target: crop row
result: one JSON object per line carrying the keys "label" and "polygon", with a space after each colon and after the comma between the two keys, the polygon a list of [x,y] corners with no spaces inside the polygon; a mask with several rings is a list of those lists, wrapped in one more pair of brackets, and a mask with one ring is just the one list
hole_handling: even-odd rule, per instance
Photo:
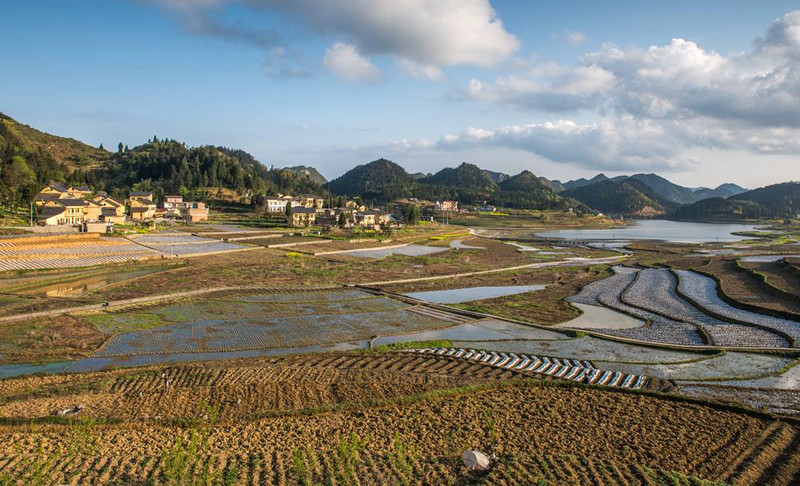
{"label": "crop row", "polygon": [[616,275],[593,283],[587,286],[576,296],[570,297],[570,301],[591,305],[602,305],[646,321],[650,324],[644,327],[625,329],[603,329],[604,333],[637,340],[670,344],[700,345],[705,343],[704,339],[691,324],[668,318],[635,306],[629,305],[621,301],[621,296],[636,278],[637,270],[622,267],[615,267]]}
{"label": "crop row", "polygon": [[[460,459],[454,456],[430,458],[424,457],[412,446],[400,455],[395,452],[384,453],[363,449],[361,445],[347,447],[347,440],[333,450],[317,451],[300,447],[293,455],[275,453],[242,455],[228,454],[188,454],[181,448],[181,454],[159,456],[131,454],[122,456],[71,456],[58,460],[42,455],[16,455],[1,459],[0,463],[10,480],[26,482],[34,476],[56,484],[195,484],[199,485],[228,484],[232,485],[353,484],[448,484],[465,473]],[[501,460],[483,480],[491,484],[503,485],[532,484],[650,486],[662,485],[687,486],[707,483],[675,473],[658,470],[630,463],[571,455],[544,455],[531,451],[516,457],[512,464]]]}
{"label": "crop row", "polygon": [[125,262],[133,260],[152,258],[156,253],[143,250],[138,252],[124,253],[116,255],[110,255],[91,257],[69,258],[56,258],[24,260],[0,260],[0,271],[34,269],[84,267],[104,264]]}
{"label": "crop row", "polygon": [[149,246],[169,255],[188,256],[196,254],[216,253],[243,249],[248,247],[236,244],[221,242],[211,242],[207,243],[177,244],[174,245],[168,244],[155,244]]}
{"label": "crop row", "polygon": [[423,348],[408,351],[413,352],[472,360],[489,365],[525,373],[532,373],[589,384],[594,384],[615,387],[638,389],[644,385],[646,380],[645,376],[596,369],[587,361],[574,360],[566,358],[540,357],[533,355],[509,353],[459,348]]}
{"label": "crop row", "polygon": [[663,315],[677,321],[690,323],[702,327],[716,345],[725,346],[742,346],[787,347],[790,343],[781,336],[766,330],[720,320],[703,312],[676,294],[677,280],[669,270],[663,269],[650,269],[640,271],[636,280],[621,296],[621,300],[628,304]]}
{"label": "crop row", "polygon": [[134,241],[139,243],[148,245],[161,244],[183,244],[206,243],[217,241],[209,238],[204,238],[192,235],[144,235],[135,238]]}

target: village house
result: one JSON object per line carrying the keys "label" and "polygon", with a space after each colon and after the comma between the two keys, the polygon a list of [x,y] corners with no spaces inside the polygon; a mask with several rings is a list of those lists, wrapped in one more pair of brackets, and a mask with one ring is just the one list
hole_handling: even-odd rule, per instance
{"label": "village house", "polygon": [[47,203],[59,199],[80,199],[85,198],[91,195],[91,190],[87,187],[83,186],[73,187],[58,183],[54,183],[42,189],[34,198],[34,204],[38,207],[43,207]]}
{"label": "village house", "polygon": [[381,225],[388,225],[394,222],[394,218],[389,214],[385,212],[376,210],[363,210],[365,211],[360,211],[355,214],[355,218],[356,224],[365,228],[380,230]]}
{"label": "village house", "polygon": [[457,212],[459,211],[458,207],[459,205],[458,201],[449,200],[437,201],[435,205],[435,211],[452,212]]}
{"label": "village house", "polygon": [[317,212],[315,208],[308,208],[299,206],[292,209],[292,218],[290,223],[293,227],[308,226],[315,224]]}
{"label": "village house", "polygon": [[324,205],[324,199],[318,196],[310,195],[299,195],[297,197],[298,205],[307,208],[322,209]]}
{"label": "village house", "polygon": [[129,216],[132,221],[143,221],[155,218],[156,209],[156,205],[151,202],[143,201],[139,199],[129,199]]}
{"label": "village house", "polygon": [[40,215],[37,222],[41,225],[72,225],[83,224],[86,220],[86,214],[85,209],[88,203],[82,199],[61,198],[46,202],[40,211]]}
{"label": "village house", "polygon": [[181,217],[187,222],[191,222],[191,223],[208,220],[209,211],[204,202],[182,202],[180,206],[180,211]]}
{"label": "village house", "polygon": [[289,202],[293,208],[301,206],[300,201],[290,196],[282,195],[278,196],[268,196],[265,201],[266,206],[269,213],[281,213],[285,212],[286,207]]}
{"label": "village house", "polygon": [[84,218],[84,222],[96,222],[101,220],[102,210],[102,206],[96,202],[92,200],[84,200],[84,206],[83,210]]}
{"label": "village house", "polygon": [[100,206],[101,210],[101,218],[104,222],[119,224],[125,223],[126,219],[125,206],[121,203],[110,197],[104,193],[99,193],[92,200]]}
{"label": "village house", "polygon": [[154,203],[153,191],[130,191],[126,203],[129,204],[133,201],[138,201],[144,203]]}
{"label": "village house", "polygon": [[166,195],[162,204],[163,209],[168,211],[173,210],[178,210],[181,208],[179,207],[183,202],[183,197],[179,195]]}

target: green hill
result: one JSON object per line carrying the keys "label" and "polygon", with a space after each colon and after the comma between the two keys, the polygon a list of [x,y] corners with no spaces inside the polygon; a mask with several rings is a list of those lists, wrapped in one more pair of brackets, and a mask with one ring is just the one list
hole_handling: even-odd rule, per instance
{"label": "green hill", "polygon": [[72,139],[54,136],[34,129],[0,113],[0,205],[7,208],[25,207],[41,187],[52,181],[66,182],[72,180],[78,171],[100,166],[110,155],[106,151],[92,147]]}
{"label": "green hill", "polygon": [[800,182],[786,182],[768,186],[738,194],[729,198],[730,200],[743,201],[750,201],[764,206],[769,212],[771,216],[777,218],[796,217],[800,212]]}
{"label": "green hill", "polygon": [[[570,201],[554,192],[551,187],[530,171],[526,170],[498,184],[500,189],[489,198],[493,204],[500,206],[518,208],[553,209],[563,209],[567,207],[581,206],[574,201]],[[587,211],[588,208],[581,208]]]}
{"label": "green hill", "polygon": [[301,165],[290,167],[284,168],[301,176],[307,177],[310,181],[320,186],[324,186],[328,182],[326,178],[314,168],[309,166]]}
{"label": "green hill", "polygon": [[0,113],[0,143],[14,145],[28,153],[43,152],[49,155],[55,163],[66,167],[66,172],[62,181],[73,171],[77,169],[85,170],[99,166],[112,155],[106,150],[97,148],[71,138],[67,138],[49,134],[20,123],[5,114]]}
{"label": "green hill", "polygon": [[663,215],[672,204],[662,198],[642,182],[635,179],[625,179],[619,181],[607,180],[567,190],[560,194],[562,196],[571,197],[595,209],[606,213],[639,216],[641,217]]}
{"label": "green hill", "polygon": [[183,144],[173,140],[158,140],[155,136],[152,142],[131,149],[117,152],[99,168],[83,174],[84,182],[98,189],[102,188],[110,193],[131,188],[154,189],[161,193],[193,193],[192,197],[202,197],[207,188],[222,188],[232,190],[247,201],[251,196],[275,193],[320,193],[324,190],[306,176],[287,169],[269,169],[248,153],[241,150],[222,147],[206,146],[188,148]]}
{"label": "green hill", "polygon": [[329,182],[328,187],[331,192],[342,195],[359,196],[372,201],[386,201],[411,195],[413,179],[402,167],[391,161],[382,158],[363,165],[358,166],[350,170],[343,175]]}
{"label": "green hill", "polygon": [[750,201],[742,201],[726,199],[718,197],[701,200],[693,204],[680,207],[670,213],[670,218],[681,220],[718,221],[730,221],[760,219],[768,217],[769,211],[763,205]]}

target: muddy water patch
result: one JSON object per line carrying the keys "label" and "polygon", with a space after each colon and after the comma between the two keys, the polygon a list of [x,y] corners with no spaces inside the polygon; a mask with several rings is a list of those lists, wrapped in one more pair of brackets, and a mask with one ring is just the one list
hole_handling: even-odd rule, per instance
{"label": "muddy water patch", "polygon": [[628,329],[641,327],[645,325],[645,321],[630,316],[621,312],[605,307],[576,303],[572,303],[583,312],[580,316],[570,321],[558,324],[554,327],[592,330],[613,329]]}
{"label": "muddy water patch", "polygon": [[408,256],[415,257],[438,253],[450,250],[450,247],[436,247],[411,244],[405,246],[392,248],[380,249],[370,249],[349,251],[345,254],[365,258],[372,258],[379,259],[394,255]]}

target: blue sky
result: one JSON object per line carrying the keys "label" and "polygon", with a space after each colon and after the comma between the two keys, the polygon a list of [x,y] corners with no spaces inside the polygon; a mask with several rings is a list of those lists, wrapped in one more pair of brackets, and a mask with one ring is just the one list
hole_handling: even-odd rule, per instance
{"label": "blue sky", "polygon": [[140,144],[155,134],[195,145],[212,144],[243,148],[269,166],[309,164],[331,178],[358,164],[386,156],[413,171],[431,172],[466,160],[488,169],[514,173],[524,169],[563,180],[602,173],[656,172],[685,185],[715,185],[729,180],[750,187],[796,178],[800,142],[800,15],[789,1],[554,2],[466,0],[110,0],[30,1],[3,4],[4,29],[0,30],[0,111],[37,128],[97,145]]}

